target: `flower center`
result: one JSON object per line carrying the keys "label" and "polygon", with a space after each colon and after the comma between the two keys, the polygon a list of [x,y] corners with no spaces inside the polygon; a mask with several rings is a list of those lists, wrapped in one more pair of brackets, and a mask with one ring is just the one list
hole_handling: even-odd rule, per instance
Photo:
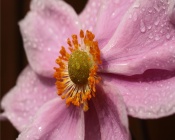
{"label": "flower center", "polygon": [[70,57],[68,63],[68,70],[70,78],[75,84],[80,84],[78,85],[85,84],[89,81],[88,80],[89,74],[91,66],[91,62],[89,61],[89,57],[87,53],[83,51],[77,50],[73,52]]}
{"label": "flower center", "polygon": [[56,86],[58,90],[58,95],[60,95],[62,99],[66,99],[66,104],[69,105],[71,103],[76,106],[82,106],[84,111],[88,111],[88,100],[89,100],[93,97],[95,97],[96,89],[96,84],[98,84],[101,79],[97,74],[98,66],[101,62],[100,56],[100,52],[97,41],[94,41],[95,36],[91,32],[87,30],[85,36],[83,31],[81,29],[80,34],[80,39],[81,43],[79,44],[78,40],[77,35],[72,35],[72,41],[68,38],[67,42],[69,51],[68,53],[63,45],[60,51],[60,56],[56,59],[56,63],[60,66],[58,68],[54,67],[55,71],[54,76],[56,79]]}

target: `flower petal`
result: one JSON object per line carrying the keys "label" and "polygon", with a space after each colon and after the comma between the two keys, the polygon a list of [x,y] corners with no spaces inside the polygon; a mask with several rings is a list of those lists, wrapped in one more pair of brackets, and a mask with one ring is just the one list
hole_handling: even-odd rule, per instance
{"label": "flower petal", "polygon": [[171,21],[175,26],[175,4],[173,10],[171,17]]}
{"label": "flower petal", "polygon": [[32,68],[38,73],[42,75],[52,77],[54,71],[53,68],[56,64],[55,63],[56,58],[58,57],[61,46],[68,45],[66,45],[67,39],[69,37],[71,37],[71,35],[79,32],[80,28],[78,17],[75,12],[72,8],[62,1],[52,0],[43,0],[41,1],[37,0],[39,1],[34,1],[31,5],[31,10],[23,20],[19,23],[21,31],[23,38],[25,48],[27,55],[27,57]]}
{"label": "flower petal", "polygon": [[97,90],[96,96],[93,101],[96,109],[99,121],[100,127],[101,136],[101,140],[114,140],[118,139],[123,140],[129,139],[128,122],[127,118],[126,109],[123,101],[121,97],[119,96],[118,95],[118,91],[115,86],[115,85],[110,84],[110,82],[106,81],[103,76],[103,82],[102,87],[98,87]]}
{"label": "flower petal", "polygon": [[19,135],[18,140],[32,140],[36,139],[43,140],[84,140],[84,116],[83,111],[79,111],[81,110],[75,107],[76,106],[67,107],[63,99],[59,98],[52,100],[43,106],[39,111],[34,118],[33,122]]}
{"label": "flower petal", "polygon": [[101,136],[100,127],[99,121],[95,107],[93,102],[92,101],[91,99],[88,103],[89,107],[89,109],[86,113],[85,111],[85,140],[101,140]]}
{"label": "flower petal", "polygon": [[97,22],[96,26],[95,27],[95,33],[97,40],[98,38],[99,46],[102,48],[110,39],[114,33],[120,23],[120,22],[123,18],[123,17],[129,8],[133,3],[136,0],[103,0],[103,1],[100,8],[98,17],[96,22]]}
{"label": "flower petal", "polygon": [[86,6],[82,12],[79,16],[80,20],[82,24],[82,28],[88,30],[93,31],[96,23],[99,12],[99,11],[101,4],[102,0],[88,0],[88,1],[86,5]]}
{"label": "flower petal", "polygon": [[36,75],[34,71],[28,66],[21,74],[18,79],[17,81],[17,85],[10,90],[5,96],[2,100],[2,107],[4,110],[4,116],[6,116],[19,131],[26,127],[26,126],[30,121],[33,117],[33,116],[40,107],[46,102],[56,97],[57,97],[54,81],[55,80],[46,78]]}
{"label": "flower petal", "polygon": [[156,69],[175,70],[175,27],[170,20],[173,11],[173,7],[175,4],[175,0],[170,0],[168,1],[164,0],[150,1],[138,0],[130,9],[123,19],[111,40],[102,50],[102,55],[104,60],[103,65],[102,71],[127,75],[141,74],[148,69]]}
{"label": "flower petal", "polygon": [[144,74],[140,75],[130,76],[131,77],[125,76],[117,76],[111,75],[105,78],[107,79],[117,87],[120,92],[119,92],[123,97],[126,105],[128,109],[128,113],[133,116],[135,117],[144,118],[156,118],[170,115],[174,113],[175,113],[175,71],[172,72],[163,70],[149,70],[144,73]]}

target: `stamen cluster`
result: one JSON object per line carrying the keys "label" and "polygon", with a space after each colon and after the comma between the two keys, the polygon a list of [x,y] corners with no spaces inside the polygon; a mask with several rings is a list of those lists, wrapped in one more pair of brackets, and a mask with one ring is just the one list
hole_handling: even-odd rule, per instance
{"label": "stamen cluster", "polygon": [[60,51],[60,56],[56,59],[56,63],[60,66],[58,68],[54,67],[55,71],[54,76],[56,79],[56,86],[58,90],[58,94],[63,98],[61,99],[66,99],[66,104],[69,105],[71,103],[76,106],[78,106],[82,105],[84,111],[88,111],[88,103],[87,101],[91,99],[93,97],[95,97],[96,88],[96,84],[99,83],[99,82],[101,78],[97,75],[98,65],[101,64],[100,53],[100,52],[97,41],[94,41],[95,36],[91,32],[87,30],[85,35],[82,29],[80,32],[80,45],[79,43],[77,35],[72,35],[72,41],[68,38],[67,42],[69,51],[68,53],[63,45]]}

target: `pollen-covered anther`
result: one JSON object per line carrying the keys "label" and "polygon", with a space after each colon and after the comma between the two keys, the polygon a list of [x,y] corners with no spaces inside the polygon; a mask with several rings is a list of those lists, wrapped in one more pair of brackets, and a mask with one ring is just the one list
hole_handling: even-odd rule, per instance
{"label": "pollen-covered anther", "polygon": [[88,104],[88,100],[89,100],[93,97],[95,97],[96,91],[96,84],[98,84],[99,83],[101,79],[97,74],[98,69],[98,65],[101,64],[100,53],[100,52],[97,41],[94,41],[95,36],[92,32],[88,31],[87,30],[85,34],[83,30],[80,30],[79,38],[81,42],[79,45],[78,35],[72,35],[72,39],[71,41],[68,37],[67,41],[69,52],[67,51],[64,46],[62,46],[60,52],[60,56],[56,59],[56,63],[57,63],[59,67],[54,67],[55,71],[54,76],[56,79],[56,86],[58,90],[58,95],[60,95],[62,99],[65,99],[68,106],[72,104],[76,106],[82,106],[83,110],[86,111],[89,109]]}

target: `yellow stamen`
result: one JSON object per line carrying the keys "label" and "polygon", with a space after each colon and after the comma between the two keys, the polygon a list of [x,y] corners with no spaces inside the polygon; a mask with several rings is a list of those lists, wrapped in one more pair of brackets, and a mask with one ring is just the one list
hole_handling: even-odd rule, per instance
{"label": "yellow stamen", "polygon": [[94,41],[95,36],[92,32],[88,31],[84,34],[84,30],[80,30],[80,34],[79,34],[81,42],[80,44],[79,44],[77,35],[72,35],[72,40],[68,39],[67,40],[68,48],[70,51],[70,53],[66,50],[64,46],[62,46],[60,52],[60,56],[56,59],[56,63],[60,66],[58,68],[54,67],[55,71],[54,76],[56,79],[56,86],[58,90],[58,95],[60,95],[62,99],[65,99],[68,106],[72,104],[76,106],[82,106],[84,111],[86,111],[89,109],[88,104],[88,100],[89,100],[93,97],[95,97],[96,91],[96,84],[98,84],[99,83],[101,79],[97,74],[98,69],[98,65],[101,64],[100,53],[100,52],[97,41]]}

